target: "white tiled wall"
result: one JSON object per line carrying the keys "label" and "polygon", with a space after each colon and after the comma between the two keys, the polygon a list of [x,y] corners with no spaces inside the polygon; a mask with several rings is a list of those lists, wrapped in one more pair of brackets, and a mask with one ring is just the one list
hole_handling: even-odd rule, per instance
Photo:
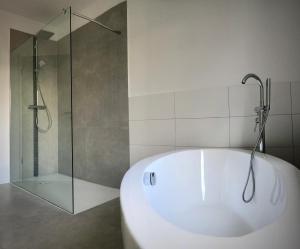
{"label": "white tiled wall", "polygon": [[236,116],[246,116],[255,115],[254,108],[254,107],[259,105],[259,89],[257,85],[251,84],[252,85],[238,86],[230,87],[229,90],[230,115],[233,117]]}
{"label": "white tiled wall", "polygon": [[210,89],[204,89],[200,91],[186,92],[181,92],[175,93],[175,110],[176,118],[197,118],[220,117],[229,117],[228,98],[228,90],[225,88],[212,88]]}
{"label": "white tiled wall", "polygon": [[255,125],[255,117],[253,116],[248,116],[234,117],[234,116],[230,118],[230,146],[233,147],[252,147],[256,140],[258,132],[257,128],[255,133],[254,131]]}
{"label": "white tiled wall", "polygon": [[166,94],[149,95],[130,98],[130,109],[131,107],[130,114],[131,120],[139,120],[162,119],[169,119],[174,118],[174,94],[168,94],[170,93]]}
{"label": "white tiled wall", "polygon": [[164,153],[166,152],[175,150],[175,147],[173,146],[155,146],[137,145],[131,145],[130,148],[130,156],[131,164],[133,164],[144,158],[152,156],[158,154]]}
{"label": "white tiled wall", "polygon": [[[239,86],[198,89],[199,90],[131,97],[129,101],[130,107],[130,141],[131,165],[146,157],[173,150],[198,147],[234,147],[251,148],[256,141],[258,129],[254,132],[255,122],[255,115],[254,108],[259,105],[259,87],[253,84]],[[300,144],[300,82],[290,83],[272,83],[271,108],[270,115],[266,129],[266,140],[268,153],[277,156],[300,166],[299,152]]]}
{"label": "white tiled wall", "polygon": [[188,146],[211,147],[229,147],[229,118],[203,118],[201,119],[176,119],[176,146]]}
{"label": "white tiled wall", "polygon": [[295,114],[300,114],[300,96],[299,98],[300,94],[300,82],[293,82],[291,86],[292,86],[292,92],[291,90],[292,96],[292,113]]}
{"label": "white tiled wall", "polygon": [[294,115],[292,116],[293,122],[293,128],[294,144],[296,147],[300,147],[300,114],[296,114],[298,115]]}
{"label": "white tiled wall", "polygon": [[[282,114],[291,114],[291,89],[291,85],[289,82],[288,84],[284,83],[275,83],[272,85],[271,94],[271,107],[270,113],[271,115]],[[300,98],[300,94],[299,92],[299,96]]]}
{"label": "white tiled wall", "polygon": [[130,132],[130,144],[135,145],[159,145],[170,146],[174,145],[175,141],[175,123],[174,119],[168,119],[164,120],[140,120],[136,121],[132,120],[129,124]]}
{"label": "white tiled wall", "polygon": [[270,115],[268,119],[268,121],[266,129],[266,142],[267,146],[272,147],[292,147],[293,145],[293,141],[292,122],[291,115]]}

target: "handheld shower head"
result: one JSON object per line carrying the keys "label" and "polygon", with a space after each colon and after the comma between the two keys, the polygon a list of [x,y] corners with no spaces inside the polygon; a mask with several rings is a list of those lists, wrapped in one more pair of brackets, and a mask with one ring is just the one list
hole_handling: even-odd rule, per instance
{"label": "handheld shower head", "polygon": [[40,60],[38,64],[39,66],[39,68],[44,68],[42,67],[46,66],[46,62],[44,60]]}

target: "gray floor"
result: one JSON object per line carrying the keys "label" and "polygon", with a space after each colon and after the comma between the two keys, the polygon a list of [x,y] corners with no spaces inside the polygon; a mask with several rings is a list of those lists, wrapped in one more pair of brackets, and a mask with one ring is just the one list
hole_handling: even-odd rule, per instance
{"label": "gray floor", "polygon": [[120,219],[120,211],[119,198],[77,215],[70,215],[62,211],[42,200],[8,184],[0,185],[0,249],[78,249],[122,249],[122,243]]}

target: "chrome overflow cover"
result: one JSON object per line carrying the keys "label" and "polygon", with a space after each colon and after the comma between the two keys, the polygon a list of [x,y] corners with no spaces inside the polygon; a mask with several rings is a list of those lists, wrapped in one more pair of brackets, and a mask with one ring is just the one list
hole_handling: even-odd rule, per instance
{"label": "chrome overflow cover", "polygon": [[152,186],[156,184],[156,176],[155,172],[145,172],[144,175],[143,181],[145,185],[150,185]]}

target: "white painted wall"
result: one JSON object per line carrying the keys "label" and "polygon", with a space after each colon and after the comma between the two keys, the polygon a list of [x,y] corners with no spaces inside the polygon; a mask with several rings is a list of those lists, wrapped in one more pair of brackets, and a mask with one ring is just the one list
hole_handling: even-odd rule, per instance
{"label": "white painted wall", "polygon": [[29,19],[6,12],[0,10],[0,77],[0,184],[3,183],[9,182],[9,114],[10,98],[9,100],[10,92],[10,28],[16,29],[24,32],[31,33],[35,33],[41,26],[41,24],[30,20]]}
{"label": "white painted wall", "polygon": [[253,108],[258,104],[258,88],[252,85],[242,86],[239,81],[247,73],[256,73],[263,78],[271,77],[273,81],[271,120],[267,127],[267,139],[268,153],[278,156],[300,167],[298,139],[300,127],[299,116],[295,108],[300,96],[298,92],[300,76],[300,0],[294,0],[164,0],[128,0],[128,22],[130,122],[130,146],[131,164],[145,157],[171,150],[193,147],[251,147],[255,141]]}
{"label": "white painted wall", "polygon": [[231,85],[239,83],[241,78],[245,73],[254,72],[264,78],[269,75],[275,81],[281,82],[296,81],[300,79],[300,72],[299,68],[300,62],[300,31],[299,27],[300,19],[300,1],[296,0],[205,0],[128,0],[128,33],[129,55],[129,96],[135,96],[156,93],[195,89],[205,85]]}

